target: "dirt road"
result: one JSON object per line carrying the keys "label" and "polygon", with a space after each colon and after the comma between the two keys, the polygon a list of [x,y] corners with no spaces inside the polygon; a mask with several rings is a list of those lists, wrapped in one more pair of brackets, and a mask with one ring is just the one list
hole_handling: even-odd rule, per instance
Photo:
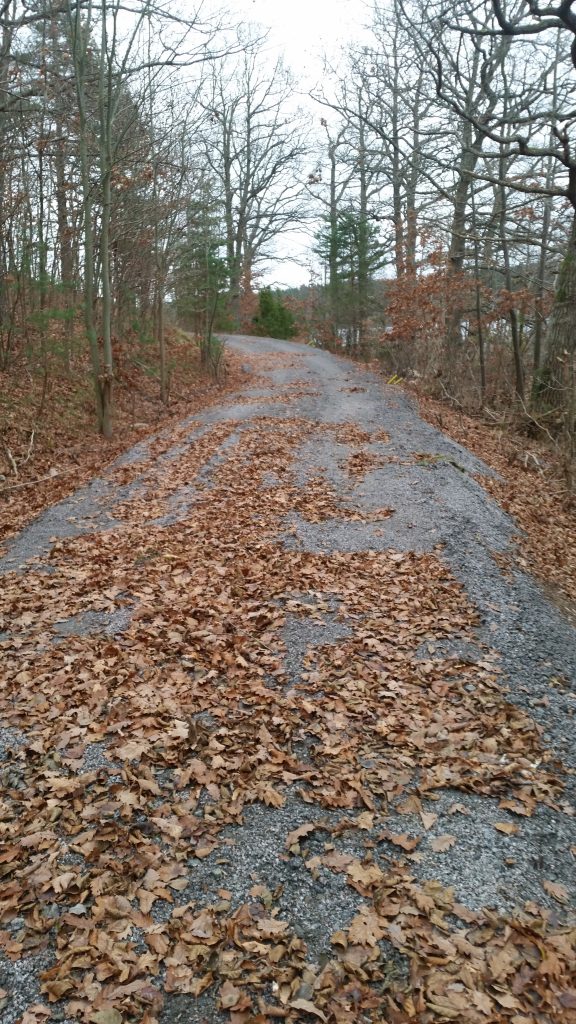
{"label": "dirt road", "polygon": [[407,396],[340,358],[292,343],[234,337],[228,343],[246,359],[246,388],[237,398],[127,452],[102,479],[47,512],[9,546],[0,564],[2,576],[0,748],[1,801],[0,1004],[5,1024],[57,1021],[265,1024],[269,1022],[564,1022],[575,1019],[574,928],[567,925],[575,894],[574,731],[575,630],[513,562],[515,524],[492,502],[476,477],[490,472],[477,458],[420,420]]}

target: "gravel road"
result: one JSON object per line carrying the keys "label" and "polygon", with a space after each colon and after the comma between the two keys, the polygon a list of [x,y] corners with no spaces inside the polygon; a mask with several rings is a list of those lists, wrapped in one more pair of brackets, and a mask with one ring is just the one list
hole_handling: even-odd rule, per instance
{"label": "gravel road", "polygon": [[[454,889],[457,900],[473,910],[488,907],[505,912],[531,899],[550,909],[559,906],[542,887],[545,880],[564,886],[574,907],[576,827],[573,811],[576,630],[548,600],[536,581],[499,557],[514,552],[518,527],[491,499],[477,478],[492,471],[464,448],[421,420],[407,394],[343,359],[294,343],[234,336],[227,339],[228,346],[246,360],[246,388],[233,399],[194,418],[160,451],[162,473],[191,456],[227,423],[235,427],[183,483],[181,479],[149,526],[151,531],[169,531],[185,525],[198,497],[212,487],[246,432],[259,422],[263,432],[284,421],[303,424],[289,478],[302,494],[320,477],[351,515],[312,518],[288,506],[278,542],[288,551],[334,556],[338,553],[410,552],[434,555],[463,589],[462,594],[474,616],[473,629],[440,640],[423,635],[417,656],[433,673],[436,663],[494,667],[510,702],[535,721],[542,746],[563,764],[563,797],[537,806],[516,835],[494,830],[494,822],[516,822],[493,793],[465,792],[446,783],[423,807],[437,816],[426,834],[431,839],[449,832],[456,842],[440,855],[417,858],[410,868],[421,882],[433,879]],[[309,962],[322,964],[333,932],[346,928],[365,900],[340,874],[322,870],[316,879],[301,859],[285,857],[286,834],[317,819],[321,813],[288,784],[281,808],[257,801],[244,809],[243,824],[228,824],[222,834],[231,841],[224,863],[217,851],[194,863],[178,903],[194,900],[207,907],[220,887],[229,892],[233,908],[245,900],[256,879],[278,893],[280,915],[306,944]],[[153,497],[145,468],[157,438],[126,453],[101,479],[47,511],[7,546],[0,568],[8,580],[59,572],[58,543],[124,530],[123,506]],[[320,613],[286,612],[282,626],[284,692],[291,692],[314,668],[316,652],[348,642],[359,623],[339,614],[338,602],[325,600]],[[73,613],[42,624],[38,650],[43,651],[47,640],[64,651],[75,638],[129,635],[132,606],[96,608],[92,599]],[[32,957],[12,960],[0,953],[0,987],[6,990],[2,1021],[14,1024],[30,1006],[44,1002],[38,976],[53,963],[55,945]],[[157,1015],[162,1024],[229,1021],[213,986],[197,998],[182,991],[169,993]],[[8,770],[26,747],[26,731],[0,720],[0,769]],[[0,656],[11,663],[16,656],[15,638],[28,637],[35,624],[14,628],[7,617],[0,628]],[[120,770],[105,743],[95,743],[83,754],[92,770],[110,770],[111,786]],[[281,460],[260,481],[264,494],[286,475]],[[360,857],[358,836],[345,834],[337,849]],[[64,1000],[49,1004],[50,1020],[68,1020]],[[416,836],[419,821],[408,813],[397,830]],[[313,834],[305,852],[313,857],[322,853],[324,837]],[[323,819],[333,825],[344,817],[341,809],[322,809]],[[2,927],[13,932],[23,925],[6,911]],[[166,907],[158,900],[152,913],[159,922]],[[353,459],[366,459],[361,472],[352,472]],[[362,839],[379,840],[368,824]],[[256,369],[255,357],[264,357],[264,369]],[[394,954],[400,975],[406,962]]]}

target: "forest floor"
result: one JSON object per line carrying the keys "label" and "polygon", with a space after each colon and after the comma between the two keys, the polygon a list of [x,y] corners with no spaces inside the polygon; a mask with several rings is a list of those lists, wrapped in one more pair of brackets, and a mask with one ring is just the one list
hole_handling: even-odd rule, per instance
{"label": "forest floor", "polygon": [[198,348],[183,331],[169,331],[169,353],[173,372],[168,405],[164,406],[160,400],[158,356],[155,350],[116,351],[114,401],[114,437],[109,441],[97,434],[90,367],[79,335],[76,341],[78,352],[68,374],[57,354],[48,357],[48,373],[46,382],[41,367],[29,365],[24,357],[0,376],[0,542],[18,532],[45,508],[73,492],[107,467],[124,451],[156,430],[170,428],[191,413],[205,408],[241,387],[245,380],[239,359],[229,354],[226,373],[220,383],[213,382],[200,364]]}
{"label": "forest floor", "polygon": [[337,356],[291,343],[237,337],[228,342],[248,382],[241,391],[137,444],[84,487],[49,508],[6,545],[2,561],[0,760],[2,850],[0,854],[0,1004],[4,1024],[82,1021],[97,1024],[221,1024],[432,1022],[543,1024],[576,1021],[574,747],[576,630],[532,575],[517,523],[493,500],[509,485],[469,450],[420,418],[411,397]]}
{"label": "forest floor", "polygon": [[482,484],[519,525],[516,537],[517,545],[508,555],[517,565],[535,572],[546,587],[550,596],[576,624],[576,545],[574,541],[576,525],[576,496],[568,491],[562,452],[545,437],[535,438],[514,430],[514,421],[491,422],[484,417],[473,417],[442,402],[417,393],[418,408],[422,416],[483,459],[494,472],[482,479]]}

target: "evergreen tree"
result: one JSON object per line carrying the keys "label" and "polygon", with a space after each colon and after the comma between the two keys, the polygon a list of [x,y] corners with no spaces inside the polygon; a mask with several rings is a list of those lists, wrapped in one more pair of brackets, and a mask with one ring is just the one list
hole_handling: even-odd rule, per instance
{"label": "evergreen tree", "polygon": [[[377,228],[366,219],[358,215],[357,211],[351,207],[338,212],[335,223],[326,216],[322,227],[316,236],[315,252],[326,266],[331,262],[337,279],[331,282],[332,294],[336,301],[337,326],[341,329],[360,329],[370,306],[370,284],[375,274],[386,262],[385,247],[380,240]],[[336,254],[336,260],[330,260],[331,252]]]}
{"label": "evergreen tree", "polygon": [[270,288],[264,288],[259,295],[259,311],[254,320],[256,333],[263,336],[281,339],[288,339],[296,335],[296,326],[294,318],[291,312],[282,302],[278,294],[274,295]]}
{"label": "evergreen tree", "polygon": [[217,205],[208,184],[204,183],[197,199],[187,205],[185,235],[175,255],[173,275],[176,313],[179,321],[199,336],[210,332],[214,323],[221,327],[228,328],[224,311],[224,294],[228,283],[226,263],[223,254],[223,237]]}

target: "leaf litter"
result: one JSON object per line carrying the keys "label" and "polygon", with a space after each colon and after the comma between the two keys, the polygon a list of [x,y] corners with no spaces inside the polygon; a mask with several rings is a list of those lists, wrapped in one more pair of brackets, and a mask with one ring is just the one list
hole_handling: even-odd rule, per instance
{"label": "leaf litter", "polygon": [[[288,414],[219,422],[168,462],[157,458],[166,446],[152,447],[138,473],[143,487],[115,512],[120,528],[55,541],[48,556],[21,576],[10,572],[3,579],[2,721],[22,739],[0,765],[2,785],[0,947],[10,961],[46,953],[38,1002],[20,1018],[28,1024],[63,1016],[97,1024],[155,1023],[173,994],[199,999],[207,992],[232,1024],[317,1020],[332,1022],[550,1022],[575,1020],[574,966],[576,925],[567,913],[568,890],[553,879],[542,882],[550,904],[529,902],[508,912],[459,904],[453,887],[418,873],[427,856],[447,857],[458,839],[426,804],[451,792],[457,820],[459,792],[501,802],[492,826],[512,843],[520,822],[543,806],[559,812],[566,777],[529,714],[507,701],[495,659],[421,658],[421,644],[473,639],[478,616],[438,552],[382,551],[315,553],[286,547],[284,539],[291,510],[309,521],[372,521],[394,514],[390,508],[366,514],[319,474],[302,489],[291,471],[303,439],[319,429],[315,422]],[[258,879],[239,900],[226,887],[226,862],[252,806],[262,806],[271,817],[296,802],[308,818],[286,832],[278,863],[303,867],[315,886],[340,877],[357,905],[345,926],[326,936],[325,954],[314,959],[282,903],[282,888]],[[288,614],[321,617],[331,607],[349,636],[308,650],[299,681],[288,678],[282,629]],[[120,634],[57,635],[56,623],[88,611],[110,613],[127,609],[130,622]],[[167,527],[158,525],[178,489],[191,484],[195,495],[184,516]],[[356,448],[373,440],[351,424],[322,425],[321,432]],[[219,865],[219,888],[202,893],[193,883],[204,863]],[[368,454],[348,464],[351,481],[373,465]],[[238,436],[221,460],[213,460],[232,433]],[[298,383],[291,400],[308,392]],[[118,470],[123,483],[136,471]],[[209,478],[199,472],[212,459]],[[517,821],[500,821],[504,809]],[[0,996],[9,1010],[12,993]]]}

